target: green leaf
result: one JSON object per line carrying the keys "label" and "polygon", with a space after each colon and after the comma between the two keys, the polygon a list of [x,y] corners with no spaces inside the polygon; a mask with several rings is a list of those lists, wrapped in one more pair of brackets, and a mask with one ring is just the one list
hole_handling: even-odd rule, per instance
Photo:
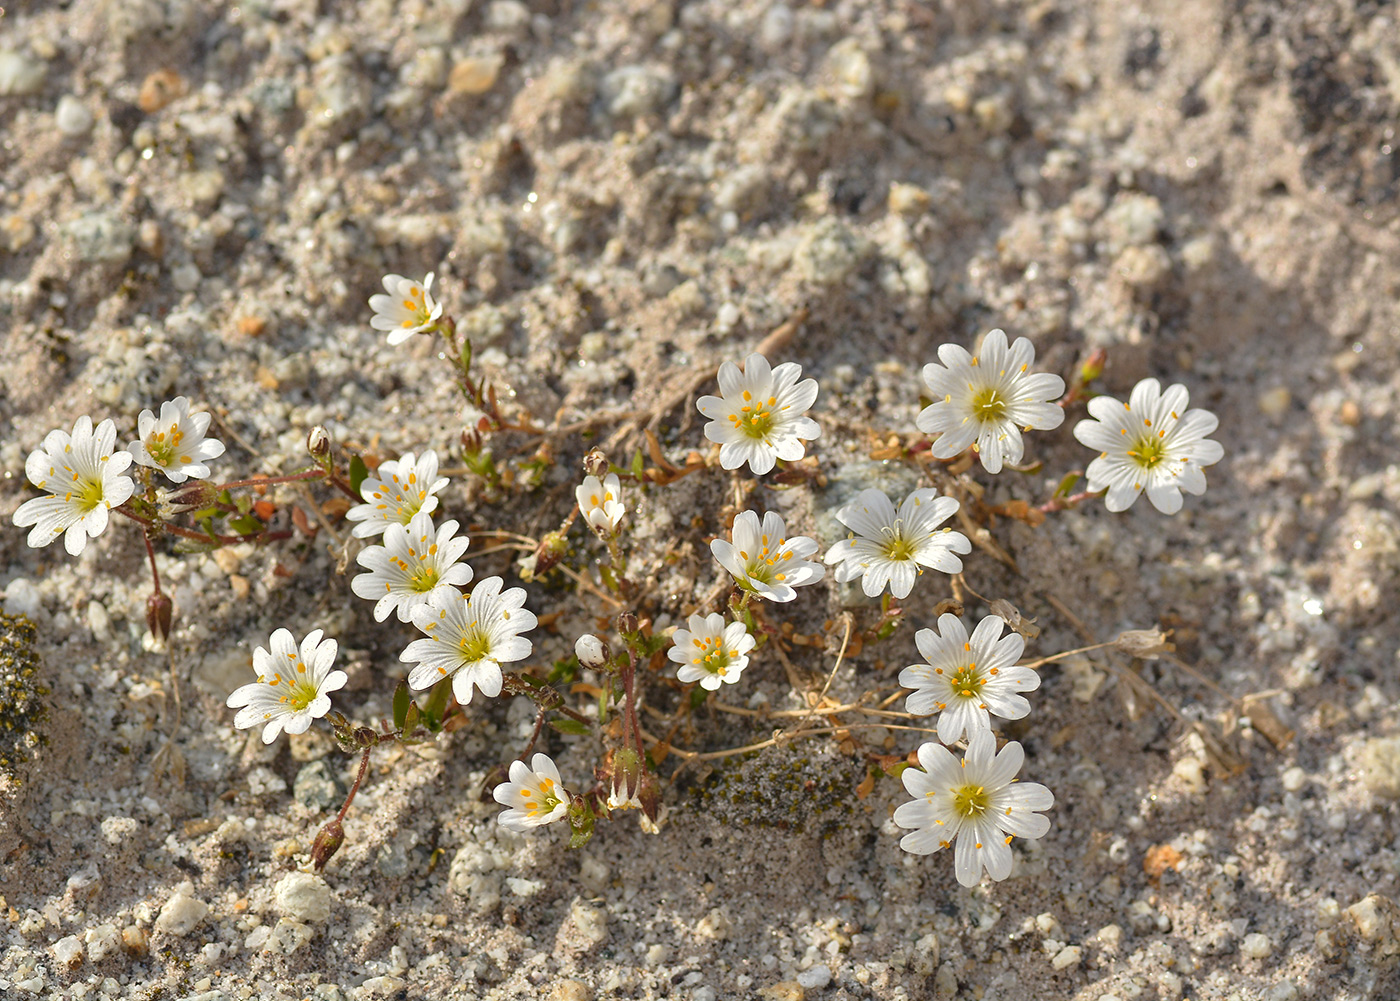
{"label": "green leaf", "polygon": [[242,535],[248,536],[258,534],[266,528],[261,521],[250,515],[241,515],[230,519],[228,525]]}
{"label": "green leaf", "polygon": [[591,732],[591,727],[585,723],[569,718],[561,718],[549,721],[549,726],[556,731],[564,734],[585,735]]}
{"label": "green leaf", "polygon": [[690,707],[692,711],[700,709],[706,701],[710,693],[705,689],[697,684],[692,690],[689,696]]}
{"label": "green leaf", "polygon": [[417,731],[422,721],[422,713],[415,701],[410,701],[406,710],[402,727],[402,731],[406,736],[410,736]]}
{"label": "green leaf", "polygon": [[631,466],[631,473],[640,481],[643,477],[645,469],[644,458],[642,450],[638,448],[634,455]]}
{"label": "green leaf", "polygon": [[547,683],[552,686],[571,683],[577,678],[581,668],[576,655],[571,654],[570,656],[555,662],[548,676]]}
{"label": "green leaf", "polygon": [[349,467],[350,482],[353,491],[359,496],[361,485],[369,475],[368,468],[360,456],[356,455],[351,457]]}
{"label": "green leaf", "polygon": [[392,706],[394,725],[396,729],[403,731],[409,707],[412,702],[407,683],[405,679],[400,679],[394,691]]}
{"label": "green leaf", "polygon": [[1070,496],[1075,486],[1080,478],[1080,474],[1076,472],[1072,472],[1064,477],[1060,482],[1053,494],[1054,497],[1061,498]]}

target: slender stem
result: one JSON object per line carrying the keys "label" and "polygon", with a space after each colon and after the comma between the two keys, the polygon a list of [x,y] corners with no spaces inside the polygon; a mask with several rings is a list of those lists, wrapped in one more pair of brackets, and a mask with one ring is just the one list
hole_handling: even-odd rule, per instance
{"label": "slender stem", "polygon": [[366,775],[370,757],[374,744],[364,747],[361,761],[355,781],[348,794],[335,820],[337,824],[343,820],[355,797]]}
{"label": "slender stem", "polygon": [[241,480],[227,482],[212,488],[218,491],[249,486],[272,485],[315,479],[325,475],[323,470],[318,467],[300,473],[278,476],[262,476]]}
{"label": "slender stem", "polygon": [[523,762],[533,750],[541,734],[547,715],[547,711],[541,707],[537,709],[533,731],[529,741],[524,749],[517,758]]}
{"label": "slender stem", "polygon": [[636,653],[629,642],[628,647],[628,664],[622,668],[621,673],[626,701],[626,710],[625,723],[627,730],[624,740],[624,746],[633,746],[640,753],[642,749],[642,732],[636,709],[635,678],[637,663]]}
{"label": "slender stem", "polygon": [[156,557],[152,541],[149,533],[143,533],[143,538],[146,548],[153,578],[154,589],[154,593],[157,597],[162,594],[161,583],[156,564]]}
{"label": "slender stem", "polygon": [[[251,540],[240,536],[227,536],[214,533],[204,533],[173,524],[161,522],[158,528],[180,536],[205,543],[216,541],[226,546]],[[157,520],[139,515],[123,504],[113,510],[151,529],[157,528]]]}

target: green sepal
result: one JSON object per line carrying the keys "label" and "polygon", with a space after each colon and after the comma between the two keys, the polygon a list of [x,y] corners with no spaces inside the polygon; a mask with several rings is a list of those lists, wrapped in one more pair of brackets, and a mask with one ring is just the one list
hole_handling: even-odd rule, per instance
{"label": "green sepal", "polygon": [[549,726],[556,731],[564,734],[581,735],[586,735],[591,732],[591,727],[583,722],[566,717],[549,721]]}
{"label": "green sepal", "polygon": [[408,712],[412,701],[406,679],[400,679],[395,689],[392,704],[393,721],[396,729],[404,731]]}
{"label": "green sepal", "polygon": [[350,458],[349,467],[349,473],[351,488],[356,495],[360,495],[360,489],[363,482],[368,478],[369,471],[361,456],[355,455]]}

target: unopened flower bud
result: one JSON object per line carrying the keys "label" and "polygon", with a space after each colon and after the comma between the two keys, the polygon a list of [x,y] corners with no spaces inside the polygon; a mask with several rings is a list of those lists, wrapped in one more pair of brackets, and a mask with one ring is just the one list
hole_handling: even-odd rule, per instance
{"label": "unopened flower bud", "polygon": [[324,826],[318,833],[313,843],[311,854],[315,871],[319,873],[336,853],[344,843],[345,837],[343,826],[339,820],[333,820]]}
{"label": "unopened flower bud", "polygon": [[325,462],[331,456],[331,433],[321,426],[317,424],[306,437],[306,449],[317,462]]}
{"label": "unopened flower bud", "polygon": [[602,668],[608,661],[610,657],[610,652],[607,644],[594,634],[584,634],[577,639],[574,652],[583,668],[596,669]]}
{"label": "unopened flower bud", "polygon": [[173,603],[170,597],[163,593],[156,593],[149,596],[146,602],[146,621],[151,634],[158,640],[165,640],[169,635],[173,618]]}
{"label": "unopened flower bud", "polygon": [[639,623],[635,614],[631,612],[625,612],[619,615],[617,622],[619,631],[624,634],[633,634],[637,632],[639,628]]}
{"label": "unopened flower bud", "polygon": [[645,771],[644,765],[639,754],[630,747],[624,747],[613,752],[611,764],[611,785],[608,806],[613,809],[624,809],[643,806],[637,798]]}
{"label": "unopened flower bud", "polygon": [[1079,375],[1081,383],[1086,385],[1098,379],[1102,375],[1107,357],[1107,353],[1105,349],[1100,348],[1093,351],[1081,364]]}
{"label": "unopened flower bud", "polygon": [[541,539],[535,552],[536,561],[532,573],[537,578],[550,570],[566,555],[568,548],[568,542],[565,534],[556,530],[545,534]]}
{"label": "unopened flower bud", "polygon": [[1135,657],[1146,660],[1156,659],[1160,654],[1173,652],[1175,647],[1160,629],[1149,629],[1147,630],[1132,630],[1121,633],[1114,639],[1114,646],[1121,651]]}
{"label": "unopened flower bud", "polygon": [[610,467],[609,459],[601,449],[593,448],[584,456],[582,464],[586,476],[604,477]]}

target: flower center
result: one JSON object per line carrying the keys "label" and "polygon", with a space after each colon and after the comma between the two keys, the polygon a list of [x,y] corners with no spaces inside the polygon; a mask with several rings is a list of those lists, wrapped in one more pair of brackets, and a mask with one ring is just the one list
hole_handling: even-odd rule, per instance
{"label": "flower center", "polygon": [[[554,780],[547,778],[540,778],[537,790],[521,789],[521,796],[527,799],[527,812],[531,817],[548,814],[563,801],[554,793]],[[538,798],[533,794],[538,793]]]}
{"label": "flower center", "polygon": [[439,575],[436,567],[421,565],[410,576],[409,585],[410,589],[416,592],[423,593],[429,592],[437,586]]}
{"label": "flower center", "polygon": [[314,684],[308,679],[303,679],[290,687],[289,692],[284,698],[293,711],[303,711],[316,699],[318,693]]}
{"label": "flower center", "polygon": [[462,636],[459,642],[459,650],[463,659],[467,663],[472,663],[489,658],[491,650],[490,637],[474,627],[470,632]]}
{"label": "flower center", "polygon": [[765,440],[772,431],[776,422],[773,411],[777,404],[776,397],[770,396],[764,401],[755,401],[750,392],[744,391],[745,402],[734,419],[735,427],[746,436],[756,440]]}
{"label": "flower center", "polygon": [[1154,435],[1141,437],[1135,444],[1134,448],[1127,453],[1140,466],[1145,469],[1151,469],[1165,457],[1166,449],[1162,438]]}
{"label": "flower center", "polygon": [[700,641],[700,656],[693,659],[691,662],[699,665],[708,672],[722,677],[726,674],[731,659],[728,653],[723,647],[719,638],[707,638]]}
{"label": "flower center", "polygon": [[900,534],[896,534],[883,544],[884,552],[887,558],[896,561],[907,561],[913,558],[915,550],[914,544]]}
{"label": "flower center", "polygon": [[960,787],[953,789],[953,808],[956,813],[965,818],[976,818],[986,812],[990,805],[990,797],[984,786],[969,783]]}
{"label": "flower center", "polygon": [[1001,420],[1006,414],[1007,402],[996,386],[982,388],[971,400],[973,416],[981,422],[986,423]]}
{"label": "flower center", "polygon": [[85,478],[78,478],[75,483],[80,487],[76,492],[75,505],[85,513],[93,510],[103,503],[104,499],[103,483],[100,477],[91,479]]}
{"label": "flower center", "polygon": [[409,327],[414,325],[421,326],[429,322],[431,311],[428,309],[424,290],[418,286],[409,290],[408,297],[402,301],[402,307],[411,314],[410,319],[403,322],[403,327]]}
{"label": "flower center", "polygon": [[174,459],[184,434],[177,422],[170,427],[169,432],[155,431],[146,442],[146,449],[148,454],[154,462],[163,467],[168,466]]}
{"label": "flower center", "polygon": [[949,680],[955,696],[970,699],[977,699],[986,682],[974,663],[960,668]]}

